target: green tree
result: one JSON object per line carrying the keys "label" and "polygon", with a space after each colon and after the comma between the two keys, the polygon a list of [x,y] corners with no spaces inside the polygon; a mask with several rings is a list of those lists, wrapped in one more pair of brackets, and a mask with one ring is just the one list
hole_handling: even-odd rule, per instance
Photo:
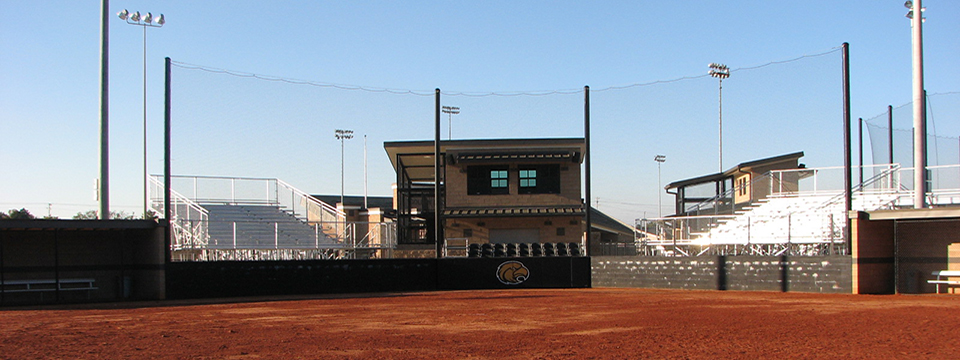
{"label": "green tree", "polygon": [[[73,216],[73,219],[78,220],[95,220],[99,218],[97,210],[91,210],[84,212],[80,212]],[[136,219],[135,214],[122,211],[111,211],[111,219],[116,219],[129,220]]]}
{"label": "green tree", "polygon": [[30,213],[27,209],[23,208],[18,210],[12,209],[5,213],[0,212],[0,219],[35,219],[35,216]]}
{"label": "green tree", "polygon": [[79,212],[75,215],[73,217],[74,220],[91,220],[98,219],[98,214],[97,210],[88,210],[90,211],[83,212]]}

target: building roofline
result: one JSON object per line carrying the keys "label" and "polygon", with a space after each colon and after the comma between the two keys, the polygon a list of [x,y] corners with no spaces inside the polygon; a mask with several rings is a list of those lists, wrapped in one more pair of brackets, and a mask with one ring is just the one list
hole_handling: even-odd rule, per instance
{"label": "building roofline", "polygon": [[[508,138],[486,139],[443,140],[440,141],[441,147],[452,146],[460,147],[461,146],[476,146],[480,147],[491,146],[502,146],[519,144],[524,145],[580,145],[586,141],[582,136],[578,138]],[[386,141],[383,143],[385,148],[392,147],[409,147],[432,146],[435,140],[411,140],[409,141]]]}
{"label": "building roofline", "polygon": [[671,183],[665,186],[664,189],[672,189],[694,184],[704,183],[723,179],[735,174],[741,169],[754,167],[762,165],[776,163],[793,159],[798,159],[804,156],[804,151],[797,152],[761,159],[753,160],[741,163],[723,172],[710,174],[688,179],[680,180]]}

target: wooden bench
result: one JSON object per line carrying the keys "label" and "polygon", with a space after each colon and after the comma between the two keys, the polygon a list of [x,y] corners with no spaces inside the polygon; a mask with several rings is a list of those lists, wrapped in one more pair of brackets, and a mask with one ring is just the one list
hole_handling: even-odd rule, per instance
{"label": "wooden bench", "polygon": [[932,272],[932,275],[937,276],[936,280],[926,280],[930,284],[936,284],[936,288],[938,295],[940,292],[940,285],[943,284],[948,286],[953,285],[960,285],[960,280],[949,280],[950,277],[960,277],[960,270],[943,270]]}
{"label": "wooden bench", "polygon": [[[8,280],[2,282],[2,293],[20,293],[35,292],[40,293],[42,302],[44,293],[62,291],[84,291],[97,290],[94,279],[59,279],[59,281],[55,279],[33,279],[29,280]],[[87,296],[89,300],[90,295],[88,291]]]}

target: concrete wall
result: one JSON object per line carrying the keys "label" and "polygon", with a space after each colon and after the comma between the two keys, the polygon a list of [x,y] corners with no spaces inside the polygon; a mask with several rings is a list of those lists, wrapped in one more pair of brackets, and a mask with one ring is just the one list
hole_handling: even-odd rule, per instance
{"label": "concrete wall", "polygon": [[851,293],[851,257],[840,256],[806,257],[701,256],[697,257],[650,257],[628,256],[602,256],[592,258],[592,283],[594,287],[619,287],[718,290],[747,290],[831,293]]}

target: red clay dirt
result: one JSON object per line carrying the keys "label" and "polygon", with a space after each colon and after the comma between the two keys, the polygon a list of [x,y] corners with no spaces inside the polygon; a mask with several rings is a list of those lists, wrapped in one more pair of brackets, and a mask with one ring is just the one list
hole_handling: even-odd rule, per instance
{"label": "red clay dirt", "polygon": [[9,308],[0,310],[0,356],[4,359],[51,358],[84,359],[126,359],[159,358],[184,359],[434,359],[461,358],[485,359],[592,359],[663,358],[668,359],[847,358],[960,359],[957,327],[960,323],[960,296],[879,296],[752,292],[689,291],[599,288],[595,289],[496,290],[335,296],[268,301],[264,299],[234,299],[225,301],[163,302],[61,306],[54,308]]}

